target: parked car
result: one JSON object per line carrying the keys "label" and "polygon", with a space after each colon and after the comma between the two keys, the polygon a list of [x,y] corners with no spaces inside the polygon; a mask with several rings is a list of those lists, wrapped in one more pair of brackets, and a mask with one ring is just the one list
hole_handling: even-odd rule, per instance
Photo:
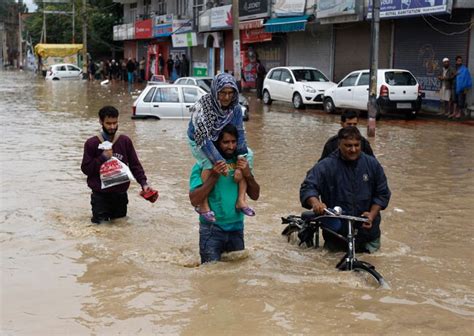
{"label": "parked car", "polygon": [[51,66],[50,66],[46,74],[45,79],[50,80],[79,80],[83,78],[83,73],[81,69],[75,65],[71,64],[56,64]]}
{"label": "parked car", "polygon": [[[377,73],[377,99],[378,107],[376,119],[379,119],[382,114],[386,112],[401,112],[406,114],[410,118],[414,118],[421,107],[421,88],[415,77],[408,70],[398,69],[379,69]],[[367,111],[369,88],[369,70],[365,69],[351,72],[335,86],[326,90],[324,94],[324,110],[329,113],[333,113],[338,109],[355,109],[363,111]]]}
{"label": "parked car", "polygon": [[263,86],[263,103],[267,105],[271,104],[273,100],[292,102],[295,109],[300,109],[308,105],[322,104],[324,91],[335,84],[329,80],[321,71],[315,68],[296,66],[291,66],[287,67],[277,67],[270,70],[265,78]]}
{"label": "parked car", "polygon": [[168,84],[164,75],[152,75],[150,79],[147,83],[147,85],[157,85]]}
{"label": "parked car", "polygon": [[198,87],[189,85],[161,84],[159,85],[148,85],[137,98],[133,104],[132,109],[132,119],[146,118],[167,119],[189,119],[191,115],[189,110],[199,98],[206,94],[204,90]]}
{"label": "parked car", "polygon": [[[198,86],[204,90],[208,93],[211,91],[211,86],[213,78],[211,77],[181,77],[174,82],[174,84],[185,85],[194,85]],[[244,121],[248,121],[250,112],[249,107],[249,103],[246,97],[239,93],[239,103],[242,107],[243,119]]]}

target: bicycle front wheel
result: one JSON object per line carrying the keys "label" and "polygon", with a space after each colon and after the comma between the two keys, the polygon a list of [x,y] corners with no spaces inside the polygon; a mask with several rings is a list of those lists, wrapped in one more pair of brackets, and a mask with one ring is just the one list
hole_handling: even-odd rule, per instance
{"label": "bicycle front wheel", "polygon": [[369,275],[369,279],[375,280],[379,285],[381,287],[387,288],[388,284],[380,273],[376,271],[374,266],[368,263],[359,261],[354,265],[353,266],[353,271],[363,274]]}

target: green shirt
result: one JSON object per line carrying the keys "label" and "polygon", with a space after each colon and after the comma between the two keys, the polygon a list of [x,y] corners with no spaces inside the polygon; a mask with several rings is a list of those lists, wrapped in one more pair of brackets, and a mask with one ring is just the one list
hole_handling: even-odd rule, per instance
{"label": "green shirt", "polygon": [[[208,200],[210,208],[215,214],[216,220],[215,224],[217,225],[225,231],[233,231],[243,229],[243,213],[236,210],[235,206],[238,198],[238,184],[234,182],[234,174],[236,159],[226,161],[228,162],[229,172],[228,176],[220,176],[217,181],[213,189],[208,196]],[[190,190],[192,191],[204,184],[201,178],[202,168],[197,164],[195,164],[192,169],[190,179]],[[206,223],[206,221],[200,216],[200,223]]]}

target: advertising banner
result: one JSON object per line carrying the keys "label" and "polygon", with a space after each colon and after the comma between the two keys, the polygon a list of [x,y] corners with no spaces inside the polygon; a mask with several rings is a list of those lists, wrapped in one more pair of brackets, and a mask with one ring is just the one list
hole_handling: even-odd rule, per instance
{"label": "advertising banner", "polygon": [[280,17],[289,16],[295,16],[304,15],[305,11],[306,0],[278,0],[274,5],[274,9],[276,16]]}
{"label": "advertising banner", "polygon": [[232,28],[232,5],[227,5],[225,6],[215,7],[211,9],[211,25],[210,25],[212,29],[221,28]]}
{"label": "advertising banner", "polygon": [[152,19],[146,19],[148,20],[136,21],[135,24],[135,38],[138,39],[145,39],[152,38],[153,34],[152,23]]}
{"label": "advertising banner", "polygon": [[257,43],[260,42],[271,41],[272,39],[272,34],[270,33],[265,32],[265,28],[260,28],[256,29],[250,29],[242,30],[241,33],[241,40],[243,44]]}
{"label": "advertising banner", "polygon": [[163,15],[157,16],[154,19],[154,27],[153,36],[156,37],[163,37],[170,36],[173,31],[173,17],[172,13],[167,15]]}
{"label": "advertising banner", "polygon": [[[380,15],[381,18],[390,18],[404,16],[416,16],[428,14],[434,14],[447,13],[451,12],[452,3],[448,0],[381,0]],[[372,18],[372,1],[369,0],[367,18]]]}
{"label": "advertising banner", "polygon": [[208,76],[208,68],[207,63],[199,62],[193,62],[193,76],[199,77],[203,77]]}
{"label": "advertising banner", "polygon": [[317,18],[325,18],[338,16],[356,14],[356,0],[320,0],[318,6],[316,14]]}
{"label": "advertising banner", "polygon": [[173,34],[172,37],[172,41],[173,47],[190,47],[197,46],[198,44],[197,34],[193,32],[188,32],[190,33],[178,34]]}
{"label": "advertising banner", "polygon": [[248,19],[268,17],[269,15],[269,0],[239,0],[239,15],[240,19],[246,20]]}
{"label": "advertising banner", "polygon": [[192,31],[192,20],[173,20],[172,23],[172,28],[173,34],[179,34],[188,32]]}

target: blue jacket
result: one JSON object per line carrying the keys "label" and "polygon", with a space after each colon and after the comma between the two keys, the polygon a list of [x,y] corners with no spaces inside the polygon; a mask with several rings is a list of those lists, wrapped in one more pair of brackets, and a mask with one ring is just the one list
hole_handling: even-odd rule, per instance
{"label": "blue jacket", "polygon": [[[243,122],[242,110],[239,104],[237,104],[234,110],[234,115],[230,122],[230,124],[234,125],[237,129],[238,133],[238,137],[237,144],[236,155],[247,154],[248,151],[246,142],[245,133]],[[224,159],[215,146],[212,140],[207,139],[204,143],[201,149],[204,154],[213,164]],[[187,134],[189,138],[194,141],[195,140],[194,136],[195,128],[191,118],[188,127]]]}
{"label": "blue jacket", "polygon": [[458,70],[456,77],[456,94],[460,94],[461,93],[466,89],[470,89],[472,86],[472,80],[469,71],[466,66],[462,65]]}
{"label": "blue jacket", "polygon": [[[313,196],[317,198],[321,197],[322,202],[326,204],[329,208],[340,206],[345,214],[356,216],[360,216],[364,211],[370,211],[372,204],[377,204],[383,209],[387,208],[391,194],[383,168],[375,158],[362,152],[358,160],[354,161],[345,161],[341,157],[338,149],[329,156],[315,165],[308,171],[305,179],[300,188],[300,200],[303,207],[310,208],[306,201]],[[381,219],[380,214],[374,219],[372,228],[365,233],[369,241],[380,237],[380,223]]]}

